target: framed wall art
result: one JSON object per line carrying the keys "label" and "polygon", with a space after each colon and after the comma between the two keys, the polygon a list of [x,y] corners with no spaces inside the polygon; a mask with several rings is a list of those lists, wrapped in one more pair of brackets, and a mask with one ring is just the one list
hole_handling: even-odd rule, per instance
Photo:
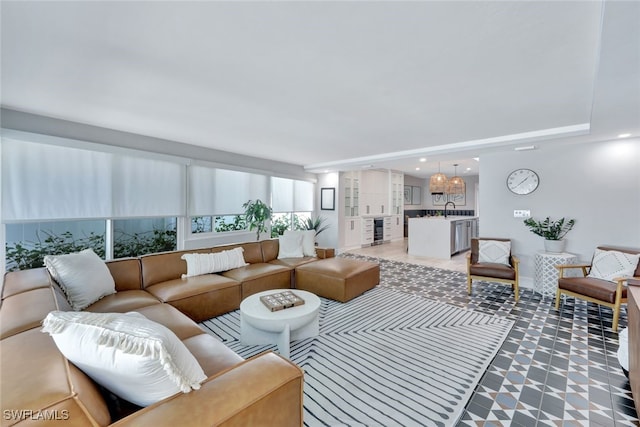
{"label": "framed wall art", "polygon": [[335,188],[321,188],[321,210],[335,210]]}

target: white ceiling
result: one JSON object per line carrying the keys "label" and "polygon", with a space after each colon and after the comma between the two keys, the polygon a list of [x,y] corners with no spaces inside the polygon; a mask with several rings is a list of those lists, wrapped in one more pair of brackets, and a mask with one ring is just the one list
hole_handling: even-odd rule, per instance
{"label": "white ceiling", "polygon": [[550,144],[588,142],[610,139],[625,131],[640,136],[640,3],[612,1],[505,1],[203,2],[2,2],[2,105],[7,108],[306,166],[309,171],[389,167],[419,177],[431,175],[441,161],[442,172],[451,173],[456,162],[460,172],[477,173],[479,163],[470,159],[488,151],[534,144],[539,150]]}

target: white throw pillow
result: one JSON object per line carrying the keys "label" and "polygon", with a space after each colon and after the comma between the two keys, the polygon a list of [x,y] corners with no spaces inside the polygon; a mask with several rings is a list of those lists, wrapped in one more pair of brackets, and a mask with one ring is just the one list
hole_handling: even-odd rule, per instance
{"label": "white throw pillow", "polygon": [[231,250],[227,250],[216,253],[198,253],[184,254],[180,257],[187,262],[187,273],[182,275],[182,278],[190,277],[212,273],[220,272],[242,267],[248,264],[244,261],[243,253],[244,249],[240,246]]}
{"label": "white throw pillow", "polygon": [[602,250],[596,248],[593,259],[591,268],[588,277],[612,281],[617,278],[626,277],[632,277],[638,265],[640,254],[631,254],[613,250]]}
{"label": "white throw pillow", "polygon": [[62,255],[48,255],[44,257],[44,263],[51,275],[60,286],[73,310],[82,310],[105,296],[115,293],[115,282],[106,264],[93,250],[89,248],[77,253]]}
{"label": "white throw pillow", "polygon": [[147,406],[179,392],[185,393],[200,388],[200,383],[205,380],[206,376],[195,358],[173,332],[164,326],[148,319],[139,313],[105,313],[52,311],[44,320],[42,331],[51,335],[61,353],[70,361],[94,380],[118,396],[139,406]]}
{"label": "white throw pillow", "polygon": [[479,240],[478,263],[497,263],[506,265],[510,265],[509,259],[511,248],[510,250],[511,241],[483,240]]}
{"label": "white throw pillow", "polygon": [[304,257],[302,245],[302,241],[303,237],[301,234],[287,234],[279,237],[279,251],[278,258],[300,258]]}
{"label": "white throw pillow", "polygon": [[302,245],[303,255],[305,256],[316,257],[315,244],[315,237],[316,233],[315,230],[285,230],[284,235],[297,234],[302,236]]}

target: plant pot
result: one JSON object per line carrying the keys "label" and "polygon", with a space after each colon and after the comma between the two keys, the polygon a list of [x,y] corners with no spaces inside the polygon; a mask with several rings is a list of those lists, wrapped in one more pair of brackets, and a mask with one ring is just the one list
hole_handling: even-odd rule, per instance
{"label": "plant pot", "polygon": [[562,239],[560,240],[544,240],[544,247],[546,252],[556,253],[560,253],[564,252],[566,241]]}

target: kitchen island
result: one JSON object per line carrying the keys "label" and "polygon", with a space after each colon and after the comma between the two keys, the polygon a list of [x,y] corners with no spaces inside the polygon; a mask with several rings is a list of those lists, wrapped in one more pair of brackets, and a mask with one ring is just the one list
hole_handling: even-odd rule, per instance
{"label": "kitchen island", "polygon": [[409,255],[429,257],[443,259],[450,259],[452,255],[470,249],[471,238],[478,236],[478,217],[464,216],[436,216],[432,217],[409,218],[408,223],[408,251]]}

